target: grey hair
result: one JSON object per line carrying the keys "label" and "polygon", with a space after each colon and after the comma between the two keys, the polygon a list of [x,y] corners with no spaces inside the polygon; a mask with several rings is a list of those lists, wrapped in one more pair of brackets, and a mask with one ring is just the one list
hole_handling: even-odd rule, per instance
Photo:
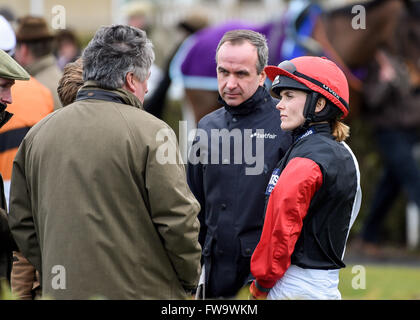
{"label": "grey hair", "polygon": [[147,37],[145,32],[137,28],[126,25],[113,25],[109,26],[101,27],[97,32],[86,48],[83,53],[83,81],[92,80],[97,82],[100,87],[110,89],[115,89],[123,87],[128,72],[133,72],[136,77],[141,81],[146,80],[155,57],[152,43]]}
{"label": "grey hair", "polygon": [[258,57],[256,68],[257,70],[257,74],[260,74],[264,69],[268,62],[268,48],[267,41],[264,35],[251,30],[241,29],[226,32],[220,41],[217,47],[216,54],[216,64],[217,62],[217,54],[220,48],[225,42],[229,42],[233,44],[240,44],[244,41],[247,41],[251,44],[257,49],[257,53]]}

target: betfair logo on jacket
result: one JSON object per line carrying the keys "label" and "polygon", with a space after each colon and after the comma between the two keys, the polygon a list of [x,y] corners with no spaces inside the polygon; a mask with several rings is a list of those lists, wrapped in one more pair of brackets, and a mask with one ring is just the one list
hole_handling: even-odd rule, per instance
{"label": "betfair logo on jacket", "polygon": [[276,134],[266,133],[262,134],[258,132],[254,132],[256,133],[251,134],[251,138],[254,138],[255,137],[259,139],[274,139],[278,136]]}

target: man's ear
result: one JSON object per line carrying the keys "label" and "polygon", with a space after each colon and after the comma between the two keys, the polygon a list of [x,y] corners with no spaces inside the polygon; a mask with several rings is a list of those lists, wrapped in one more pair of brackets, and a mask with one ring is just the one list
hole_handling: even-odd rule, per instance
{"label": "man's ear", "polygon": [[259,84],[260,86],[264,86],[263,85],[265,81],[267,76],[265,72],[266,71],[262,71],[260,75],[260,79]]}
{"label": "man's ear", "polygon": [[316,105],[315,112],[317,113],[323,110],[326,104],[326,99],[324,97],[320,97],[322,98],[319,98]]}
{"label": "man's ear", "polygon": [[125,77],[125,82],[123,88],[124,88],[129,91],[133,93],[135,92],[134,75],[132,72],[128,72]]}

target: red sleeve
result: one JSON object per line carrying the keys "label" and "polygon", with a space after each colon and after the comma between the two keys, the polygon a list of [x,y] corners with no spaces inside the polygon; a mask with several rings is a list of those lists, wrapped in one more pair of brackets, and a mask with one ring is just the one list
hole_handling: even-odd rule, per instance
{"label": "red sleeve", "polygon": [[259,242],[251,258],[251,271],[257,281],[259,286],[265,288],[271,288],[284,274],[290,265],[291,257],[303,225],[303,220],[307,212],[312,198],[315,193],[322,185],[323,177],[319,166],[312,160],[305,158],[294,158],[288,164],[281,174],[278,181],[271,194],[267,206],[265,220],[261,237]]}

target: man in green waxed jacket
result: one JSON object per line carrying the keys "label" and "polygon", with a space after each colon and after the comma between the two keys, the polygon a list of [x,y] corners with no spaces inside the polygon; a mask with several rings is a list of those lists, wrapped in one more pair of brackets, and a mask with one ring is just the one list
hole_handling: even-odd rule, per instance
{"label": "man in green waxed jacket", "polygon": [[17,244],[22,253],[41,273],[43,295],[56,299],[87,299],[92,298],[121,299],[182,299],[197,285],[200,269],[201,248],[198,242],[199,223],[197,217],[200,207],[187,185],[184,166],[174,161],[164,161],[162,150],[178,150],[175,134],[166,124],[143,110],[142,105],[154,56],[152,45],[143,31],[129,26],[116,25],[100,28],[85,50],[83,56],[85,84],[79,91],[75,102],[47,116],[30,130],[21,144],[14,163],[12,176],[9,224]]}

